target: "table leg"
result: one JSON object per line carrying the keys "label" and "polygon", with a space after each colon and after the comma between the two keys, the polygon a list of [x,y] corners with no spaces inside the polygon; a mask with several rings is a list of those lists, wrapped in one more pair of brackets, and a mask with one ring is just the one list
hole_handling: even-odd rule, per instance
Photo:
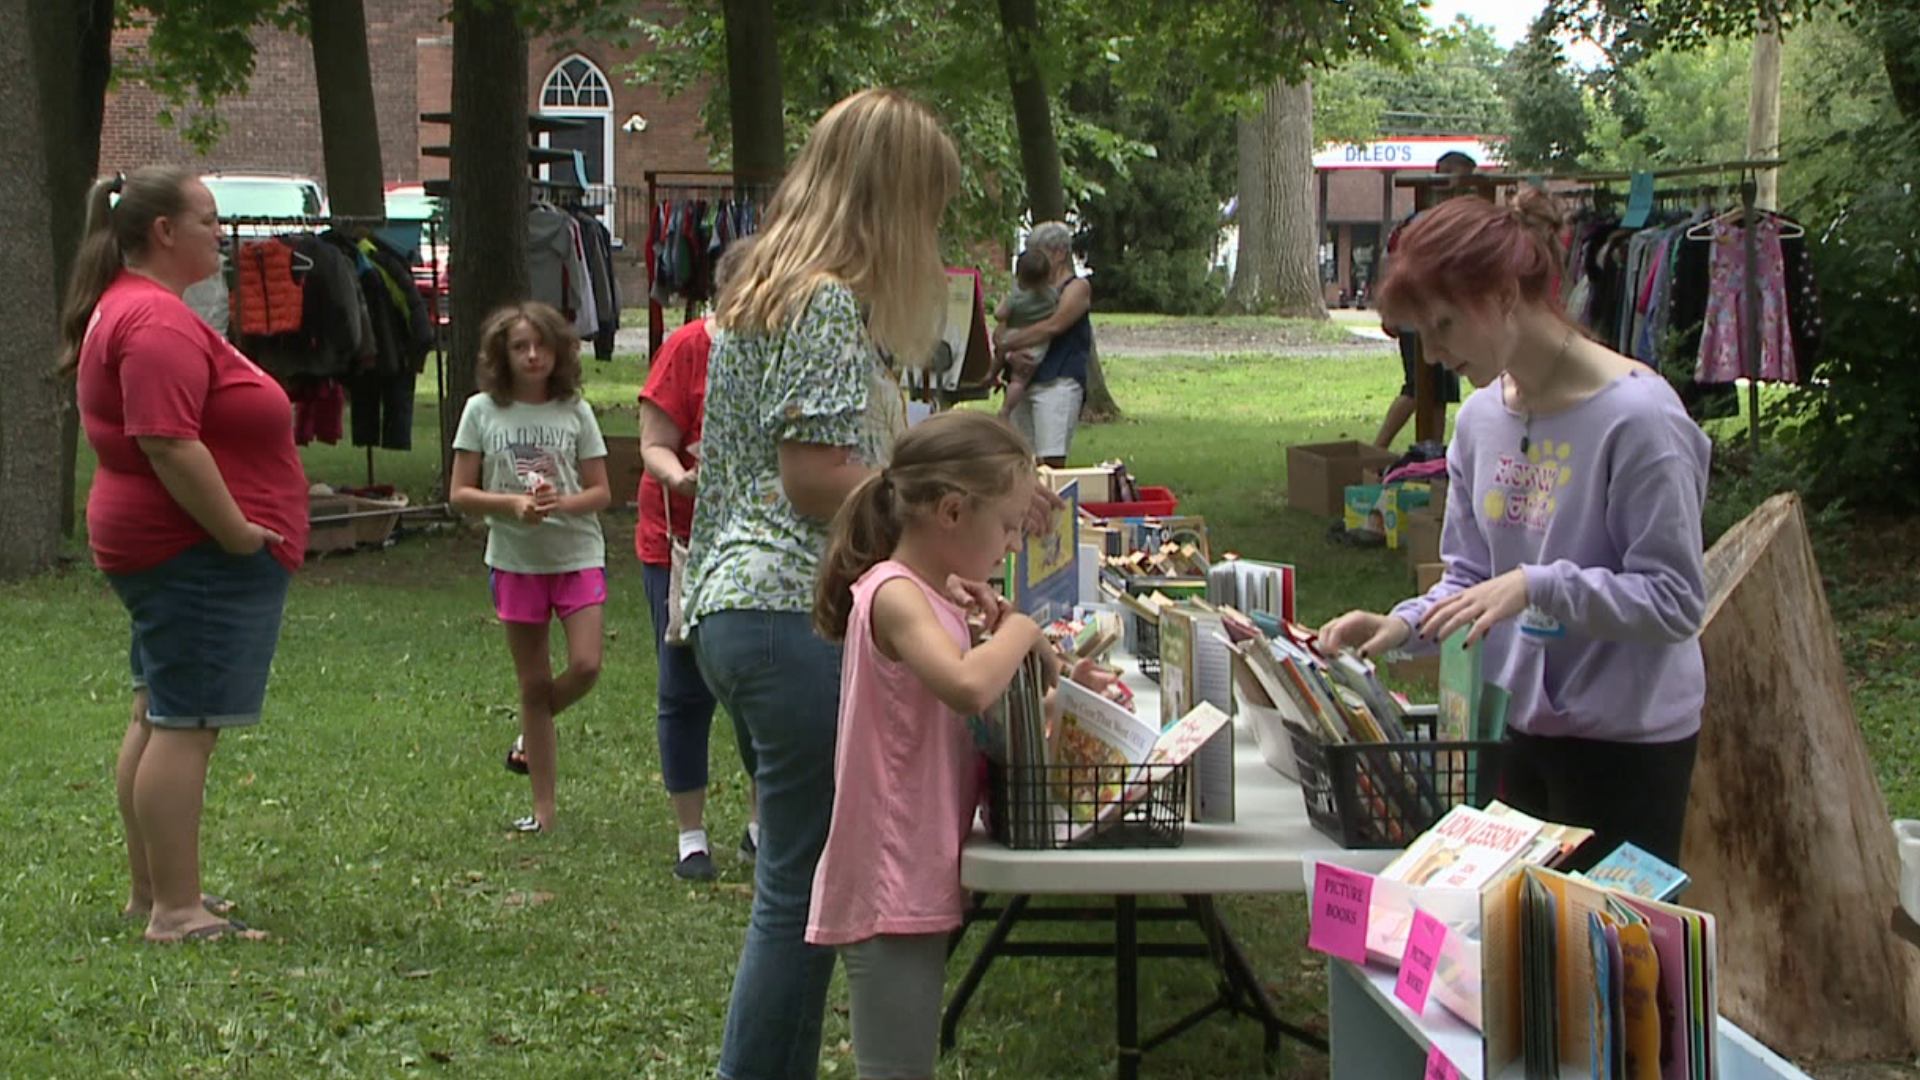
{"label": "table leg", "polygon": [[951,1050],[956,1040],[958,1024],[971,997],[976,990],[990,964],[997,955],[1030,899],[1026,894],[1011,897],[967,972],[955,988],[946,1008],[941,1027],[941,1049]]}
{"label": "table leg", "polygon": [[1188,895],[1184,899],[1207,935],[1210,947],[1216,950],[1216,963],[1223,977],[1222,995],[1234,1011],[1258,1020],[1265,1029],[1265,1050],[1270,1059],[1277,1053],[1280,1035],[1284,1034],[1323,1052],[1327,1051],[1327,1040],[1284,1020],[1265,989],[1253,965],[1221,917],[1212,896]]}
{"label": "table leg", "polygon": [[1137,1080],[1141,1055],[1138,1025],[1138,943],[1137,898],[1130,895],[1115,896],[1116,1004],[1117,1050],[1118,1055],[1117,1074],[1119,1080]]}

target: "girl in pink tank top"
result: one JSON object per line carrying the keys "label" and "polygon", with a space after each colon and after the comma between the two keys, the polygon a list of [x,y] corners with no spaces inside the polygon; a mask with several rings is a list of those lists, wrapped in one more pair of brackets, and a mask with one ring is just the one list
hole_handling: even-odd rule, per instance
{"label": "girl in pink tank top", "polygon": [[933,1076],[946,933],[961,925],[966,899],[960,881],[960,853],[977,807],[977,753],[965,717],[986,710],[1008,686],[1029,651],[1055,656],[1033,620],[1001,604],[981,614],[989,635],[974,647],[965,611],[947,597],[949,578],[985,580],[1020,543],[1036,477],[1033,453],[1012,427],[982,412],[950,412],[923,421],[897,441],[890,466],[855,490],[837,514],[818,585],[813,619],[823,637],[844,642],[831,826],[814,878],[807,941],[841,948],[852,993],[852,1038],[860,1076]]}

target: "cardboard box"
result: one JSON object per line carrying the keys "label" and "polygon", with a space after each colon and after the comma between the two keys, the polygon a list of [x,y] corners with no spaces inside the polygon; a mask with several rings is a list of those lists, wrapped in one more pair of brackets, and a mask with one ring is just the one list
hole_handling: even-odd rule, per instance
{"label": "cardboard box", "polygon": [[1410,566],[1417,568],[1421,565],[1440,562],[1440,545],[1442,526],[1442,519],[1430,503],[1427,507],[1409,511],[1405,516],[1405,536],[1401,546],[1406,552]]}
{"label": "cardboard box", "polygon": [[1364,471],[1370,468],[1377,471],[1391,465],[1398,457],[1393,453],[1356,440],[1298,445],[1287,449],[1288,493],[1287,501],[1290,507],[1325,517],[1338,517],[1343,513],[1345,489],[1362,481]]}
{"label": "cardboard box", "polygon": [[1428,697],[1438,692],[1440,657],[1436,654],[1391,661],[1387,665],[1387,673],[1390,678]]}
{"label": "cardboard box", "polygon": [[642,471],[638,436],[604,436],[608,452],[606,462],[611,498],[611,506],[617,508],[636,508]]}
{"label": "cardboard box", "polygon": [[1377,532],[1384,536],[1389,548],[1397,549],[1403,546],[1408,513],[1429,504],[1430,494],[1426,485],[1419,483],[1365,484],[1349,486],[1344,493],[1344,522],[1347,529]]}
{"label": "cardboard box", "polygon": [[1116,489],[1116,469],[1111,466],[1102,466],[1078,468],[1053,468],[1042,466],[1039,473],[1049,481],[1054,492],[1061,494],[1069,484],[1078,483],[1079,501],[1083,503],[1120,501],[1121,495]]}
{"label": "cardboard box", "polygon": [[1444,563],[1436,562],[1419,564],[1414,568],[1415,574],[1416,591],[1423,595],[1442,579],[1445,569]]}

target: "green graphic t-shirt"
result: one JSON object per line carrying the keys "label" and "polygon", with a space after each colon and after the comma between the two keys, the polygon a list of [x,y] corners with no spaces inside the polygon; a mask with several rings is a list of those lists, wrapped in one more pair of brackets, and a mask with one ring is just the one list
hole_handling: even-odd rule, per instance
{"label": "green graphic t-shirt", "polygon": [[784,441],[852,448],[856,460],[875,469],[884,466],[906,421],[904,396],[865,329],[856,296],[842,282],[823,284],[782,334],[745,336],[714,329],[703,432],[699,496],[692,531],[683,607],[690,627],[704,614],[726,610],[811,611],[815,577],[830,523],[798,514],[787,499],[779,476],[778,445]]}
{"label": "green graphic t-shirt", "polygon": [[[593,412],[582,398],[561,402],[496,404],[484,391],[467,400],[453,444],[455,449],[481,453],[480,487],[490,493],[528,493],[542,477],[563,496],[581,492],[579,462],[608,454]],[[510,516],[488,514],[489,536],[485,559],[489,568],[520,573],[559,573],[605,566],[604,540],[598,514],[572,515],[555,513],[533,526]]]}

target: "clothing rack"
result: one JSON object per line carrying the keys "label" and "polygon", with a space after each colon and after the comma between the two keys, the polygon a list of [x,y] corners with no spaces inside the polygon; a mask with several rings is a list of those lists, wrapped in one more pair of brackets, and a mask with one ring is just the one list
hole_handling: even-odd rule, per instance
{"label": "clothing rack", "polygon": [[[272,216],[221,217],[232,257],[236,259],[243,241],[260,237],[240,235],[242,228],[272,230],[272,236],[285,232],[337,229],[360,238],[379,228],[394,224],[422,224],[422,251],[432,284],[432,293],[425,298],[434,334],[430,349],[435,369],[435,411],[438,430],[442,488],[451,474],[451,446],[456,422],[443,406],[449,389],[445,359],[440,306],[445,295],[445,270],[438,261],[440,217],[437,213],[423,222],[395,221],[382,215]],[[227,337],[237,341],[242,306],[241,289],[231,290],[233,317]],[[376,484],[374,445],[366,446],[367,486]],[[446,513],[448,504],[441,502],[407,509],[410,514]],[[417,289],[417,283],[409,278],[406,286]]]}
{"label": "clothing rack", "polygon": [[[780,178],[775,174],[740,174],[732,172],[647,170],[643,174],[647,190],[646,229],[650,232],[662,193],[691,197],[704,196],[720,199],[745,199],[762,205]],[[665,338],[663,306],[652,297],[655,269],[652,260],[647,260],[646,268],[648,289],[649,323],[649,344],[647,358],[649,367]],[[695,300],[688,298],[684,319],[690,323],[697,315]]]}
{"label": "clothing rack", "polygon": [[[1738,175],[1743,227],[1742,231],[1745,265],[1742,275],[1745,309],[1750,315],[1742,321],[1743,349],[1748,370],[1748,439],[1750,452],[1757,458],[1761,444],[1759,378],[1760,346],[1760,281],[1755,271],[1758,261],[1758,241],[1755,229],[1745,226],[1755,222],[1758,172],[1780,169],[1787,162],[1779,158],[1761,158],[1663,168],[1643,171],[1595,171],[1568,173],[1482,173],[1463,179],[1449,174],[1426,174],[1397,178],[1394,186],[1415,188],[1417,211],[1423,211],[1447,197],[1480,189],[1481,194],[1526,184],[1544,187],[1551,180],[1590,185],[1630,182],[1638,176],[1650,176],[1655,180],[1728,175]],[[1432,365],[1424,362],[1424,347],[1415,339],[1416,441],[1440,441],[1444,435],[1446,406]],[[1715,190],[1711,184],[1688,189],[1693,196]]]}

